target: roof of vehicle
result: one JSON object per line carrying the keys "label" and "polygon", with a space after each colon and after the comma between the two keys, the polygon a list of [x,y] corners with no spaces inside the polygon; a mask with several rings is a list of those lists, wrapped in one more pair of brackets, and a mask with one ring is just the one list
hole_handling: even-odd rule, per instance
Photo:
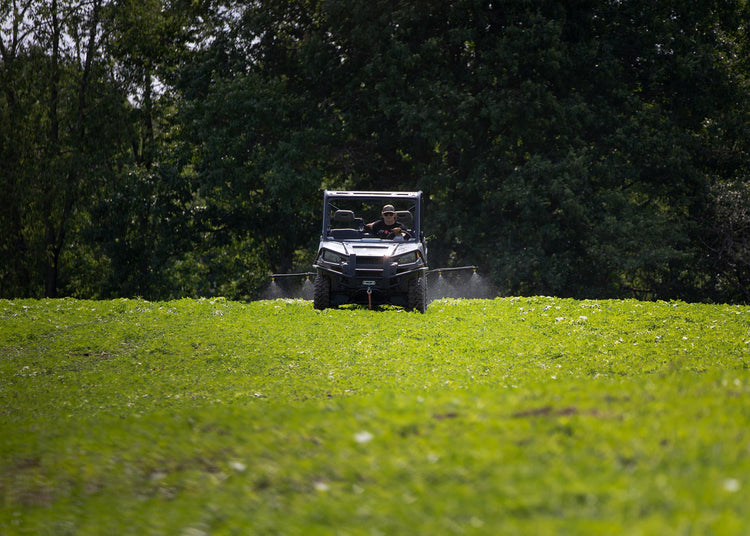
{"label": "roof of vehicle", "polygon": [[339,197],[343,198],[347,197],[368,198],[386,198],[390,197],[397,198],[416,198],[421,196],[422,192],[420,191],[352,191],[330,190],[326,190],[325,195],[329,197]]}

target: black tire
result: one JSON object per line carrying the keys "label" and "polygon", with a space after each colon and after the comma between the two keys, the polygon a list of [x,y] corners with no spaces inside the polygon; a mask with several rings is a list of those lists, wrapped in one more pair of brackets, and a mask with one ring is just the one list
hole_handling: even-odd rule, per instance
{"label": "black tire", "polygon": [[330,279],[325,275],[318,273],[315,278],[314,283],[314,287],[313,304],[315,309],[322,310],[330,307]]}
{"label": "black tire", "polygon": [[425,313],[427,305],[427,297],[426,280],[422,277],[418,277],[411,280],[408,287],[408,302],[407,309],[412,310],[416,310],[421,313]]}

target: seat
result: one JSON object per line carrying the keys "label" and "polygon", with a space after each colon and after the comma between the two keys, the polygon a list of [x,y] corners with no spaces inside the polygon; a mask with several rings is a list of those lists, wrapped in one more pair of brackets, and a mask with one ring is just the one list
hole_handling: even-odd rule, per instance
{"label": "seat", "polygon": [[358,230],[349,228],[345,228],[341,229],[330,229],[330,235],[333,239],[340,240],[357,239],[362,238],[362,232]]}
{"label": "seat", "polygon": [[413,214],[409,211],[397,211],[396,215],[398,222],[403,224],[403,227],[408,229],[412,228],[413,220]]}
{"label": "seat", "polygon": [[396,211],[397,221],[403,223],[407,226],[411,226],[413,222],[413,216],[411,212],[406,210],[402,211]]}
{"label": "seat", "polygon": [[363,218],[359,217],[355,217],[354,212],[350,210],[336,210],[333,215],[333,222],[340,223],[353,223],[358,230],[362,231],[364,227],[364,222]]}

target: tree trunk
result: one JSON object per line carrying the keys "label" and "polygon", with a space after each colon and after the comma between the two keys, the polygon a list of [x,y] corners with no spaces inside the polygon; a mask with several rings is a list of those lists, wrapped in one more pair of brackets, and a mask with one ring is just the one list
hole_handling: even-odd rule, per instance
{"label": "tree trunk", "polygon": [[[50,136],[47,162],[49,166],[58,159],[60,153],[59,110],[59,90],[60,80],[59,63],[61,32],[58,14],[58,5],[57,0],[52,0],[51,7],[52,46],[49,111],[50,123]],[[57,298],[58,260],[59,255],[56,246],[57,242],[56,238],[57,234],[53,220],[54,206],[53,194],[49,193],[56,191],[52,184],[56,179],[54,170],[50,169],[45,175],[47,179],[43,182],[45,199],[43,216],[46,221],[45,230],[44,264],[45,282],[45,298]]]}
{"label": "tree trunk", "polygon": [[45,297],[50,298],[57,298],[58,267],[59,251],[56,247],[55,229],[50,221],[46,226],[45,274]]}

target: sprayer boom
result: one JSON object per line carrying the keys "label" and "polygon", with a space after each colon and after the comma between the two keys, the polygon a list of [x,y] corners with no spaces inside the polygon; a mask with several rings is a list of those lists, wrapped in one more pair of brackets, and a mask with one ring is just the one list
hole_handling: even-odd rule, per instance
{"label": "sprayer boom", "polygon": [[431,269],[426,273],[440,273],[444,272],[465,271],[472,270],[475,274],[477,270],[477,266],[471,265],[467,266],[455,267],[439,268]]}
{"label": "sprayer boom", "polygon": [[308,278],[316,276],[314,272],[303,272],[301,273],[283,273],[271,274],[271,278],[273,282],[276,278],[293,277],[304,277]]}

